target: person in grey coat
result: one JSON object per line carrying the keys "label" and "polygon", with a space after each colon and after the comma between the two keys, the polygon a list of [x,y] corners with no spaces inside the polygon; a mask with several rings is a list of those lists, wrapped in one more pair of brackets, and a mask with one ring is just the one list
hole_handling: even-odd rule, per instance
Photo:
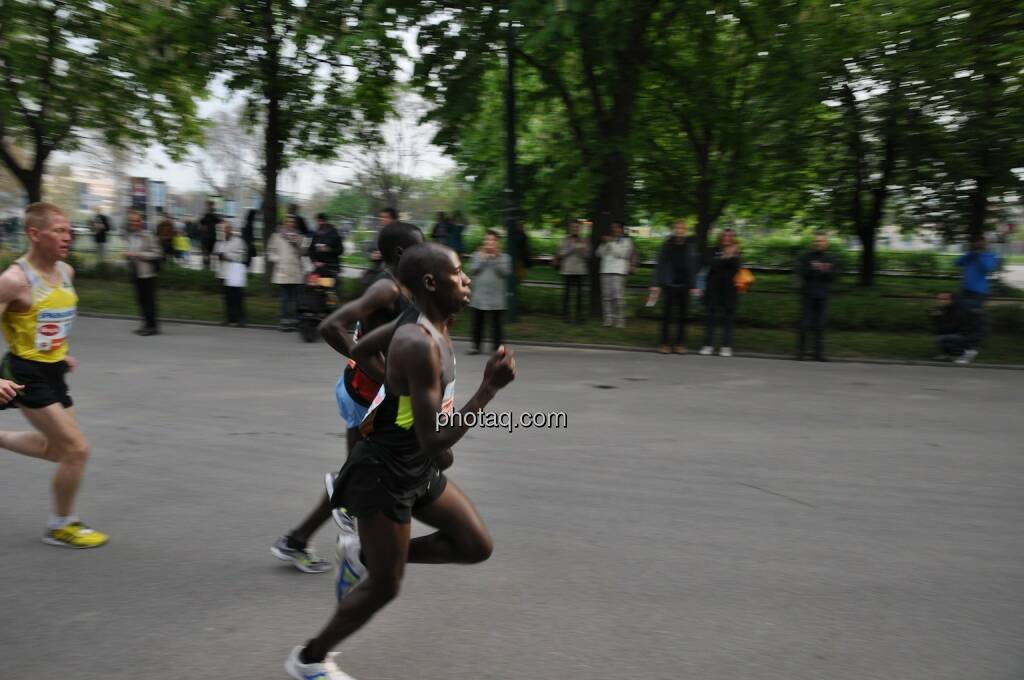
{"label": "person in grey coat", "polygon": [[128,263],[143,321],[143,326],[134,331],[137,335],[150,336],[159,334],[157,315],[156,284],[158,262],[163,259],[163,252],[155,236],[144,228],[142,215],[133,209],[128,216],[128,226],[127,249],[123,254]]}
{"label": "person in grey coat", "polygon": [[580,224],[575,220],[568,223],[568,234],[561,242],[556,252],[556,260],[555,264],[559,269],[564,284],[563,303],[563,315],[566,322],[570,321],[571,291],[574,287],[576,291],[576,317],[577,323],[584,323],[584,315],[582,302],[584,282],[588,273],[588,265],[590,254],[590,246],[589,241],[580,237]]}
{"label": "person in grey coat", "polygon": [[493,329],[493,346],[495,350],[502,345],[502,318],[507,308],[507,280],[512,270],[511,260],[509,255],[500,252],[500,237],[497,231],[488,230],[480,247],[470,260],[469,272],[472,280],[472,293],[470,306],[473,310],[473,347],[469,354],[480,354],[485,322],[489,316]]}

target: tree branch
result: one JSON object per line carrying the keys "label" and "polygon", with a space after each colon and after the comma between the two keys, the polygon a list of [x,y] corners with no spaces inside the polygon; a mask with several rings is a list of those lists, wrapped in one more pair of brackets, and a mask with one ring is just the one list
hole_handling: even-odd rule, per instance
{"label": "tree branch", "polygon": [[543,64],[517,46],[516,53],[528,64],[537,70],[546,84],[559,96],[565,108],[571,129],[582,154],[588,163],[592,156],[573,98],[560,74],[552,66]]}

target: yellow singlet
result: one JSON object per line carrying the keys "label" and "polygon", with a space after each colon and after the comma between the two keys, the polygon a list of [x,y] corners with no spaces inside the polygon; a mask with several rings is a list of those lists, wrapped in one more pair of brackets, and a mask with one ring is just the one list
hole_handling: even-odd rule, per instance
{"label": "yellow singlet", "polygon": [[32,289],[32,306],[25,312],[16,312],[6,309],[0,321],[5,339],[11,353],[23,359],[47,363],[54,363],[64,360],[68,351],[67,337],[75,318],[78,299],[66,267],[58,265],[61,281],[59,286],[53,287],[33,268],[24,256],[14,262],[24,271]]}

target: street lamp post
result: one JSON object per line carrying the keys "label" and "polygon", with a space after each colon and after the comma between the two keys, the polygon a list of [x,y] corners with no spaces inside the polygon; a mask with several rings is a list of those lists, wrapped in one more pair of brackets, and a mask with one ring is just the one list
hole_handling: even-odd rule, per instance
{"label": "street lamp post", "polygon": [[508,245],[507,250],[512,262],[512,270],[508,292],[508,310],[507,319],[510,323],[516,320],[518,311],[517,290],[518,284],[517,263],[522,256],[517,238],[513,236],[519,216],[518,188],[516,178],[517,156],[515,82],[515,38],[513,22],[509,14],[506,32],[506,76],[505,99],[505,162],[506,166],[504,191],[506,236]]}

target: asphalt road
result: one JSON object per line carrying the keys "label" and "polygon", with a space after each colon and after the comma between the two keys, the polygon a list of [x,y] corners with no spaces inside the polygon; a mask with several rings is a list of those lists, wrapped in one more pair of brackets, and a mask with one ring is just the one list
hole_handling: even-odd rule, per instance
{"label": "asphalt road", "polygon": [[[457,449],[451,476],[472,496],[492,530],[497,549],[489,562],[475,566],[410,566],[402,596],[344,646],[342,666],[359,680],[525,678],[544,680],[654,679],[747,680],[1020,680],[1024,675],[1024,461],[1020,372],[670,356],[603,351],[521,348],[518,379],[493,405],[496,410],[567,413],[567,429],[474,430]],[[106,548],[78,553],[39,542],[49,505],[47,463],[4,453],[0,467],[0,679],[283,679],[282,662],[292,646],[312,636],[332,610],[331,575],[304,575],[270,557],[272,540],[299,521],[317,497],[322,472],[339,466],[345,451],[332,391],[341,362],[322,344],[303,346],[292,334],[169,324],[161,337],[136,338],[125,321],[81,319],[72,340],[81,367],[70,384],[94,451],[79,510],[85,520],[114,536]],[[467,398],[479,380],[484,358],[459,354],[459,402]],[[334,534],[328,526],[316,539],[321,553],[330,553]],[[3,428],[21,427],[19,414],[3,412]]]}

